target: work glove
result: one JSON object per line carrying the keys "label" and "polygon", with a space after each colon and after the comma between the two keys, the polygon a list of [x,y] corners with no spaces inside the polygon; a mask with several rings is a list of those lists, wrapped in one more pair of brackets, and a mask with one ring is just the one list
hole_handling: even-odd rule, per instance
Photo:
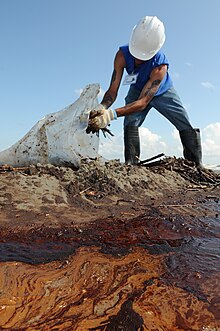
{"label": "work glove", "polygon": [[106,109],[102,107],[102,109],[94,110],[90,112],[89,122],[88,127],[86,132],[88,133],[92,132],[93,133],[97,132],[101,129],[104,129],[111,121],[112,120],[117,119],[117,115],[116,111],[109,108],[110,109]]}
{"label": "work glove", "polygon": [[94,111],[103,110],[101,109],[106,109],[106,107],[100,103],[100,104],[97,105],[92,111],[92,112]]}

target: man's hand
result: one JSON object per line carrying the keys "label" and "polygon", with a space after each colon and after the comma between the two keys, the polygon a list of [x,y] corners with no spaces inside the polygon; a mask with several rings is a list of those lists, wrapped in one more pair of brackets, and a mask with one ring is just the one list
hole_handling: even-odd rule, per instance
{"label": "man's hand", "polygon": [[117,115],[115,111],[116,110],[102,108],[104,109],[98,110],[94,110],[90,112],[90,117],[88,127],[86,131],[88,133],[92,132],[93,133],[97,132],[101,129],[106,128],[107,125],[109,125],[110,121],[116,119],[117,119]]}

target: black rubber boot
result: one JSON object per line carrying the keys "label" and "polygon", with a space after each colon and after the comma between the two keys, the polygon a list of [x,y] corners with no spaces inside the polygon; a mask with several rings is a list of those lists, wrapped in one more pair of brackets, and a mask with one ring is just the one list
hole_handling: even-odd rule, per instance
{"label": "black rubber boot", "polygon": [[198,167],[202,167],[202,153],[201,140],[200,131],[197,127],[196,129],[191,129],[180,131],[179,132],[181,140],[183,147],[183,154],[185,159],[192,161],[194,161]]}
{"label": "black rubber boot", "polygon": [[124,130],[124,149],[125,163],[129,164],[131,165],[136,164],[139,162],[140,150],[139,129],[137,126],[126,126]]}

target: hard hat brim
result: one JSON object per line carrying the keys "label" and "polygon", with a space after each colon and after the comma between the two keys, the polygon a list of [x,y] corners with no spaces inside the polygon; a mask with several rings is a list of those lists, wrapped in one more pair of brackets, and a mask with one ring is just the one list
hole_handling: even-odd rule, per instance
{"label": "hard hat brim", "polygon": [[129,43],[129,51],[133,57],[134,57],[140,60],[145,61],[149,60],[149,59],[153,58],[153,57],[157,52],[157,51],[149,53],[144,53],[139,51]]}

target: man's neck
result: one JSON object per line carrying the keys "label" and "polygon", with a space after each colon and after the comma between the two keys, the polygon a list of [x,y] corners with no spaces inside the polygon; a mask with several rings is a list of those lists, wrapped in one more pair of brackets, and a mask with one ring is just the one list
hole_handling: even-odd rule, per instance
{"label": "man's neck", "polygon": [[135,58],[134,61],[135,68],[139,66],[140,65],[145,62],[145,61]]}

